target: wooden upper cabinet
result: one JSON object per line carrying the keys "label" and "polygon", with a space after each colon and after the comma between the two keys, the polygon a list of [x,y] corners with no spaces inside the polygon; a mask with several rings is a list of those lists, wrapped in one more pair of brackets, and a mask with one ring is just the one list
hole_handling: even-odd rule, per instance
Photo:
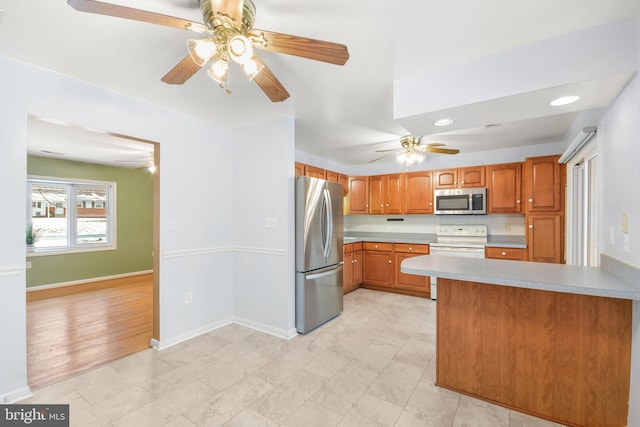
{"label": "wooden upper cabinet", "polygon": [[304,176],[304,173],[305,165],[301,163],[295,162],[294,165],[294,175],[297,176]]}
{"label": "wooden upper cabinet", "polygon": [[471,187],[485,187],[485,166],[475,166],[473,167],[469,167],[453,169],[437,170],[433,172],[433,181],[435,189],[460,188]]}
{"label": "wooden upper cabinet", "polygon": [[526,212],[556,212],[561,210],[561,185],[562,181],[560,164],[558,163],[559,155],[526,158],[525,162]]}
{"label": "wooden upper cabinet", "polygon": [[369,176],[369,214],[384,214],[384,201],[385,197],[384,194],[385,190],[383,182],[383,178],[382,174],[377,176]]}
{"label": "wooden upper cabinet", "polygon": [[386,189],[385,214],[399,214],[403,213],[404,185],[404,180],[402,174],[391,174],[384,177],[386,184]]}
{"label": "wooden upper cabinet", "polygon": [[326,173],[325,169],[324,169],[309,165],[305,165],[305,175],[311,177],[315,178],[326,179]]}
{"label": "wooden upper cabinet", "polygon": [[433,190],[432,175],[431,171],[421,171],[419,172],[413,172],[404,174],[404,213],[411,214],[433,214]]}
{"label": "wooden upper cabinet", "polygon": [[433,172],[433,176],[434,188],[438,189],[453,188],[457,188],[458,174],[458,169],[449,169],[447,170],[437,170]]}
{"label": "wooden upper cabinet", "polygon": [[348,176],[344,174],[338,174],[338,183],[343,185],[343,191],[345,195],[347,194],[348,190]]}
{"label": "wooden upper cabinet", "polygon": [[487,166],[487,209],[488,213],[522,213],[522,205],[521,201],[522,195],[522,163],[509,163],[507,164],[499,164]]}
{"label": "wooden upper cabinet", "polygon": [[458,187],[485,187],[486,184],[485,179],[485,174],[486,170],[485,166],[477,166],[473,167],[458,168]]}
{"label": "wooden upper cabinet", "polygon": [[339,183],[338,182],[338,173],[332,171],[326,170],[325,173],[325,179],[331,182]]}
{"label": "wooden upper cabinet", "polygon": [[404,196],[404,182],[402,174],[392,174],[388,175],[379,175],[369,177],[369,214],[398,214],[403,213],[403,208],[402,204]]}
{"label": "wooden upper cabinet", "polygon": [[348,196],[347,201],[348,203],[347,214],[368,214],[369,212],[368,203],[369,191],[368,187],[369,179],[365,176],[350,176],[348,179]]}

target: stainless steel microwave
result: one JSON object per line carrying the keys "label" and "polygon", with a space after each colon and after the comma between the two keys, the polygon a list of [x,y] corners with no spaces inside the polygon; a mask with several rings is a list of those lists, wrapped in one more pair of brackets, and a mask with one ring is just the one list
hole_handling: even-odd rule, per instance
{"label": "stainless steel microwave", "polygon": [[435,214],[442,215],[446,215],[451,214],[455,215],[476,214],[486,214],[486,188],[457,188],[453,189],[439,189],[434,191],[435,210]]}

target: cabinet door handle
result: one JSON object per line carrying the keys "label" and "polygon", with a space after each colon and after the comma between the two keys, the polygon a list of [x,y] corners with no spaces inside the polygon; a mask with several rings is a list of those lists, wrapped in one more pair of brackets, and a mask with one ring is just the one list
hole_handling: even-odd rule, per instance
{"label": "cabinet door handle", "polygon": [[377,249],[378,247],[377,243],[375,246],[374,244],[374,248]]}
{"label": "cabinet door handle", "polygon": [[532,223],[531,225],[530,223],[529,228],[532,229],[533,227]]}
{"label": "cabinet door handle", "polygon": [[464,184],[465,182],[466,181],[461,181],[461,184]]}
{"label": "cabinet door handle", "polygon": [[391,258],[390,260],[389,258],[388,263],[391,264],[392,262]]}
{"label": "cabinet door handle", "polygon": [[522,202],[519,200],[517,200],[516,203],[519,204]]}
{"label": "cabinet door handle", "polygon": [[409,247],[409,251],[412,251],[414,249],[411,247]]}
{"label": "cabinet door handle", "polygon": [[534,199],[530,198],[529,197],[528,202],[532,203],[534,201],[532,200]]}
{"label": "cabinet door handle", "polygon": [[503,251],[501,254],[502,256],[506,256],[506,252]]}
{"label": "cabinet door handle", "polygon": [[429,202],[429,206],[432,206],[434,204],[431,202]]}

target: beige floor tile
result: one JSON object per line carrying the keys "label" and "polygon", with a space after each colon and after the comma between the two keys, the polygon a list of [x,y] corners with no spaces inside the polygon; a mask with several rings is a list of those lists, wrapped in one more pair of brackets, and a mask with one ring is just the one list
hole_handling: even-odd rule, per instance
{"label": "beige floor tile", "polygon": [[219,426],[230,420],[252,404],[261,398],[269,391],[273,388],[268,382],[256,376],[251,375],[222,391],[183,414],[186,418],[198,426]]}
{"label": "beige floor tile", "polygon": [[337,425],[340,427],[386,427],[393,426],[399,417],[402,411],[402,407],[377,398],[368,394],[364,394],[356,403],[341,422]]}
{"label": "beige floor tile", "polygon": [[146,425],[162,426],[181,416],[185,412],[214,395],[217,391],[198,381],[194,381],[184,386],[175,389],[158,399],[156,399],[137,409],[117,419],[111,421],[114,427],[138,427]]}
{"label": "beige floor tile", "polygon": [[510,410],[509,413],[509,427],[563,427],[562,425],[542,419],[538,418],[525,414],[516,411]]}
{"label": "beige floor tile", "polygon": [[[195,427],[195,425],[183,416],[178,416],[168,423],[163,426],[164,427]],[[145,426],[144,425],[144,424],[140,426],[141,427]]]}
{"label": "beige floor tile", "polygon": [[386,366],[368,389],[367,393],[391,403],[401,406],[404,406],[413,392],[422,374],[423,369],[405,363],[392,360]]}
{"label": "beige floor tile", "polygon": [[286,420],[281,425],[281,427],[298,427],[302,426],[307,427],[334,427],[338,425],[344,416],[321,406],[316,403],[311,401],[307,401],[301,406]]}
{"label": "beige floor tile", "polygon": [[312,401],[326,408],[336,412],[342,415],[346,415],[360,398],[370,385],[377,378],[378,373],[369,369],[351,363],[346,366],[314,394],[311,398]]}
{"label": "beige floor tile", "polygon": [[362,367],[379,372],[388,364],[399,350],[399,346],[389,344],[380,342],[372,342],[361,352],[353,359],[354,363]]}
{"label": "beige floor tile", "polygon": [[466,396],[461,396],[453,423],[453,427],[505,427],[509,426],[509,410],[505,408]]}
{"label": "beige floor tile", "polygon": [[317,392],[325,383],[324,379],[318,375],[302,370],[300,370],[289,378],[265,394],[263,398],[252,405],[252,409],[268,418],[280,423],[287,419],[297,408],[303,405],[305,401]]}
{"label": "beige floor tile", "polygon": [[350,362],[348,356],[333,350],[327,350],[319,355],[304,367],[305,370],[316,374],[328,379],[332,377]]}
{"label": "beige floor tile", "polygon": [[233,418],[224,424],[223,427],[278,427],[278,423],[275,422],[250,409],[245,409],[242,411]]}
{"label": "beige floor tile", "polygon": [[154,400],[155,397],[138,386],[134,386],[118,394],[111,398],[90,406],[78,412],[71,423],[74,426],[103,426],[141,407]]}
{"label": "beige floor tile", "polygon": [[403,411],[397,423],[398,427],[421,426],[451,426],[456,413],[460,396],[459,394],[438,387],[426,381],[420,381],[416,386]]}

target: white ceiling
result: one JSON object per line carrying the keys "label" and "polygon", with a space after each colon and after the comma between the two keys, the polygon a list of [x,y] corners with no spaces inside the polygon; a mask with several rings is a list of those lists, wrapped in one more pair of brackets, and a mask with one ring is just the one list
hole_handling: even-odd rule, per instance
{"label": "white ceiling", "polygon": [[[393,85],[395,81],[501,52],[515,47],[640,14],[640,0],[540,0],[533,2],[506,0],[395,0],[391,2],[355,0],[254,0],[257,11],[254,27],[347,44],[350,54],[350,60],[342,67],[269,52],[260,54],[292,96],[283,103],[271,103],[255,84],[247,81],[239,69],[232,70],[229,96],[201,71],[182,86],[165,85],[159,79],[186,55],[186,39],[194,36],[187,31],[75,11],[62,0],[0,0],[0,54],[65,74],[143,100],[207,120],[222,126],[237,126],[289,115],[296,117],[296,149],[346,165],[364,164],[381,155],[374,150],[395,147],[397,138],[409,131],[420,135],[433,134],[433,130],[404,119],[403,125],[394,119]],[[427,138],[467,152],[550,142],[562,140],[577,111],[542,116],[522,110],[520,115],[489,129],[477,124],[496,123],[496,113],[505,106],[490,103],[475,108],[465,105],[454,112],[474,117],[475,126],[459,127],[445,135],[431,135]],[[96,154],[105,159],[104,148],[114,135],[88,136],[88,130],[61,126],[33,118],[29,133],[29,149]],[[201,22],[200,12],[195,0],[114,0],[110,2]],[[618,93],[622,83],[608,81],[592,87],[607,103]],[[72,131],[89,150],[61,146],[63,140],[67,142]],[[111,159],[124,159],[123,141],[115,141],[118,150]],[[124,139],[138,149],[145,148],[139,141]],[[127,154],[140,157],[140,152]]]}

